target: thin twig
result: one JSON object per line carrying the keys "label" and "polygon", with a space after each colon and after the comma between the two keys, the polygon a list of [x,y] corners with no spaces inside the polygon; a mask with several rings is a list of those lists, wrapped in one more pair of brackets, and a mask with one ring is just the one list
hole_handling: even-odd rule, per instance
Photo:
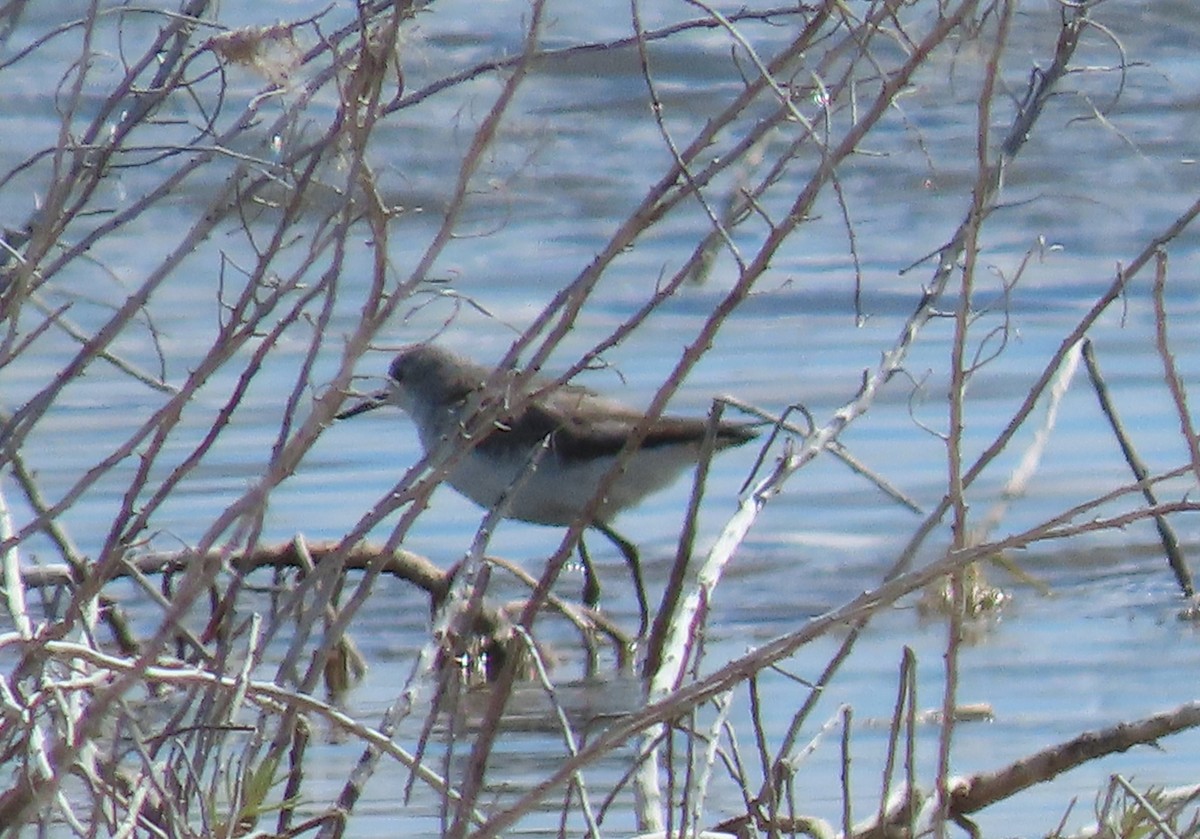
{"label": "thin twig", "polygon": [[[1095,393],[1128,465],[1135,478],[1146,501],[1153,508],[1160,504],[1153,487],[1148,481],[1149,471],[1138,454],[1121,421],[1097,362],[1090,339],[1083,344],[1083,354]],[[1194,592],[1191,576],[1177,538],[1168,520],[1162,515],[1154,515],[1154,521],[1170,566],[1184,595],[1190,598]]]}

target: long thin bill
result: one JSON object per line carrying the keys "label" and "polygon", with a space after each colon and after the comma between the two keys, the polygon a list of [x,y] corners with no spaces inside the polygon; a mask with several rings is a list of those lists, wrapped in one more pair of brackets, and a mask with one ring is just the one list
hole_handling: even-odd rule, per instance
{"label": "long thin bill", "polygon": [[388,403],[387,399],[388,393],[382,392],[373,395],[346,410],[342,411],[335,415],[335,420],[341,420],[350,418],[376,409]]}

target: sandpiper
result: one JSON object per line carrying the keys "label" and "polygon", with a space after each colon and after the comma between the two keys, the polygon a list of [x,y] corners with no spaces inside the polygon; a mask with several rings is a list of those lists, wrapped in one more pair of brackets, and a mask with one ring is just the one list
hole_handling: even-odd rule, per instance
{"label": "sandpiper", "polygon": [[[577,385],[557,384],[535,379],[525,386],[524,394],[497,394],[516,409],[503,412],[447,476],[446,481],[459,492],[486,509],[494,506],[521,479],[520,489],[508,500],[506,517],[543,525],[568,526],[578,521],[598,492],[600,480],[609,472],[636,426],[646,418],[642,412]],[[424,450],[432,454],[444,445],[462,444],[472,413],[481,407],[483,386],[493,371],[439,346],[418,343],[400,350],[389,368],[390,387],[336,415],[341,420],[390,404],[404,409],[414,421]],[[637,549],[610,526],[614,515],[673,482],[684,470],[698,463],[707,427],[705,419],[663,416],[653,421],[641,445],[627,457],[622,470],[586,524],[604,534],[622,552],[634,579],[640,614],[640,636],[647,630],[648,610]],[[747,443],[758,433],[750,425],[723,421],[716,427],[715,448],[722,449]],[[600,587],[581,538],[578,546],[585,576],[583,602],[593,609],[599,601]],[[529,475],[525,475],[535,450],[545,440],[548,446]]]}

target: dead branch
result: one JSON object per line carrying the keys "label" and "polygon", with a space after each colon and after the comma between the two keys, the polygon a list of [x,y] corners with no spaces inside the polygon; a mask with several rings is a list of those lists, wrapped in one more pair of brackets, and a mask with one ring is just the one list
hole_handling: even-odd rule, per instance
{"label": "dead branch", "polygon": [[1085,732],[1070,740],[1040,751],[1000,769],[953,781],[950,790],[950,811],[953,816],[965,816],[1013,795],[1036,784],[1049,780],[1066,771],[1107,755],[1126,751],[1134,746],[1153,744],[1156,740],[1200,725],[1200,702],[1190,702],[1169,711],[1139,720],[1119,724],[1099,731]]}

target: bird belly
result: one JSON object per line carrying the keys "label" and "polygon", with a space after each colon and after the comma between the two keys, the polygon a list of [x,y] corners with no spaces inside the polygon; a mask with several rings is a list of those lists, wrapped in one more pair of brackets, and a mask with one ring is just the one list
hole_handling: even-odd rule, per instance
{"label": "bird belly", "polygon": [[[567,526],[578,520],[583,510],[596,495],[601,481],[615,463],[615,457],[565,460],[547,450],[529,475],[524,474],[529,462],[527,456],[497,457],[477,451],[470,452],[447,478],[447,482],[460,493],[485,508],[494,508],[516,483],[523,479],[520,490],[510,498],[505,517],[544,525]],[[621,511],[673,482],[685,468],[696,463],[696,447],[688,445],[639,450],[627,463],[592,517],[593,521],[607,521]]]}

